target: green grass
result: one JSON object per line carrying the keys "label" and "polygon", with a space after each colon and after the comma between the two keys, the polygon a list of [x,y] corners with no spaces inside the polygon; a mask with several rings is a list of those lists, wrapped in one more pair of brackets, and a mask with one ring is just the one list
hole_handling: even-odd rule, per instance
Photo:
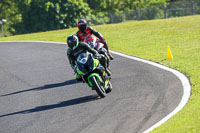
{"label": "green grass", "polygon": [[[200,69],[200,15],[195,15],[197,16],[192,16],[162,20],[142,21],[132,21],[118,24],[102,25],[93,27],[103,34],[108,43],[110,49],[131,55],[143,58],[157,62],[178,70],[186,74],[190,79],[192,86],[192,94],[188,103],[185,107],[168,121],[159,127],[152,131],[156,133],[166,132],[175,133],[173,132],[182,133],[191,133],[200,132]],[[35,40],[50,41],[65,42],[67,36],[71,34],[76,33],[77,28],[72,28],[70,29],[30,34],[21,35],[8,37],[4,38],[0,38],[0,41],[23,40]],[[170,46],[174,59],[172,60],[167,60],[167,45],[171,45]]]}

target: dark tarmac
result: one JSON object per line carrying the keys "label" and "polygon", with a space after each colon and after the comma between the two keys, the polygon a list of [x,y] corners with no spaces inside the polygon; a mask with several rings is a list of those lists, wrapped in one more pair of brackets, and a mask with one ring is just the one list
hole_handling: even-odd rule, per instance
{"label": "dark tarmac", "polygon": [[164,117],[174,110],[181,100],[183,93],[183,88],[180,80],[172,73],[147,64],[129,59],[113,54],[115,58],[111,63],[112,79],[113,91],[102,99],[97,96],[96,92],[91,90],[87,85],[76,81],[71,68],[68,62],[66,53],[67,45],[47,44],[36,42],[0,42],[0,133],[87,133],[135,133],[142,132],[149,128]]}

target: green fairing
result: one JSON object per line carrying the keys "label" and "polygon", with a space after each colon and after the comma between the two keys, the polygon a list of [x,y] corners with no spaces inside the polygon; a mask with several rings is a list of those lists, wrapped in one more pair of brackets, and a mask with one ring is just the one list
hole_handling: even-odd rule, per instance
{"label": "green fairing", "polygon": [[[92,84],[89,79],[91,78],[89,77],[96,76],[99,81],[99,82],[103,82],[102,81],[99,75],[95,73],[92,73],[92,74],[88,76],[88,82],[91,87],[92,87]],[[99,60],[93,58],[94,64],[93,70],[96,69],[96,68],[99,64]]]}
{"label": "green fairing", "polygon": [[83,75],[84,73],[79,70],[77,66],[77,69],[76,70],[78,74]]}
{"label": "green fairing", "polygon": [[96,69],[96,68],[99,64],[99,60],[93,58],[94,64],[94,66],[93,70]]}
{"label": "green fairing", "polygon": [[105,76],[105,70],[103,73],[103,76]]}
{"label": "green fairing", "polygon": [[98,74],[96,73],[92,73],[92,74],[88,76],[88,82],[91,87],[93,87],[92,84],[89,79],[93,76],[97,77],[97,78],[101,84],[102,80]]}
{"label": "green fairing", "polygon": [[[93,58],[94,63],[93,70],[96,69],[96,68],[99,64],[99,60]],[[83,75],[84,73],[79,70],[77,66],[76,72],[77,71],[78,74]]]}
{"label": "green fairing", "polygon": [[[99,62],[99,60],[95,59],[94,60],[94,69],[98,66]],[[107,81],[106,79],[104,89],[106,87],[109,81],[108,79]],[[92,76],[90,75],[88,79],[90,86],[92,87],[92,85],[90,81],[89,80],[89,78]],[[98,76],[100,75],[96,76],[101,83],[101,78]],[[103,74],[105,77],[105,70]]]}
{"label": "green fairing", "polygon": [[106,87],[109,81],[110,80],[106,80],[105,83],[104,89]]}
{"label": "green fairing", "polygon": [[[92,74],[88,76],[88,82],[91,87],[92,87],[92,84],[89,79],[93,76],[98,77],[96,78],[100,81],[98,82],[102,82],[102,80],[99,75],[100,74],[94,73],[92,73]],[[99,64],[99,60],[93,58],[94,63],[93,70],[96,69],[96,68]],[[77,66],[77,69],[76,70],[78,74],[83,75],[84,73],[79,70]]]}

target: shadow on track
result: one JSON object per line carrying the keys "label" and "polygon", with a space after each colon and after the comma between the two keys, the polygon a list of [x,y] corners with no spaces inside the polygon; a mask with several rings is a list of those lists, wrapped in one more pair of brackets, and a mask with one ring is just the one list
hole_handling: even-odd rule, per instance
{"label": "shadow on track", "polygon": [[65,107],[75,105],[84,103],[89,102],[100,99],[98,95],[88,95],[90,96],[86,96],[78,98],[73,99],[66,101],[61,102],[56,104],[49,105],[39,106],[34,108],[21,111],[7,114],[1,115],[0,114],[0,118],[3,117],[15,115],[20,114],[25,114],[39,112],[48,110],[52,110],[52,109]]}
{"label": "shadow on track", "polygon": [[52,84],[45,85],[40,87],[29,89],[24,90],[10,93],[8,94],[0,95],[0,97],[6,96],[13,95],[26,92],[33,91],[38,91],[48,89],[59,87],[60,87],[73,84],[79,83],[81,82],[79,82],[75,79],[71,79],[73,80],[69,80],[64,82]]}

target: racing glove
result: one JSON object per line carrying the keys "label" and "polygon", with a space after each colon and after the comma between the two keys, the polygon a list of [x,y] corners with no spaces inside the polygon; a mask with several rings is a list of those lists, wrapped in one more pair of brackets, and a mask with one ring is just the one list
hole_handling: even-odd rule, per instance
{"label": "racing glove", "polygon": [[99,60],[101,57],[101,55],[100,54],[96,52],[97,53],[93,56],[94,58]]}

